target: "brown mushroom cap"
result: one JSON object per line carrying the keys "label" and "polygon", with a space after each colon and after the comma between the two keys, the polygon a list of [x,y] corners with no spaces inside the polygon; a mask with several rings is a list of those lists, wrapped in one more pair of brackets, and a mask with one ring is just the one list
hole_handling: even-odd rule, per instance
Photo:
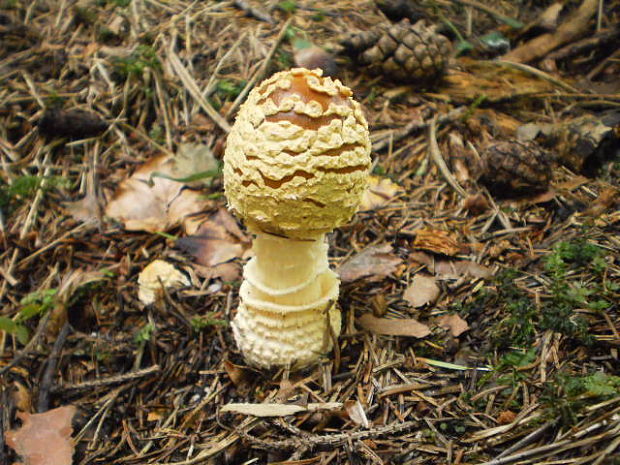
{"label": "brown mushroom cap", "polygon": [[292,237],[304,238],[327,232],[349,221],[356,210],[366,186],[370,164],[370,142],[367,124],[359,104],[352,99],[352,91],[337,80],[322,76],[321,71],[298,68],[275,74],[251,91],[246,102],[242,105],[228,138],[224,159],[224,184],[230,207],[251,227],[261,231]]}

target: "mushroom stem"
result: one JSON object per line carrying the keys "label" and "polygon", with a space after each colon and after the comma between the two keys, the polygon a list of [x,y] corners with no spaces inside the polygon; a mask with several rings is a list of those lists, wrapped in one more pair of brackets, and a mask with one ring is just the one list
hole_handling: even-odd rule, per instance
{"label": "mushroom stem", "polygon": [[328,266],[328,247],[323,233],[308,239],[291,239],[264,233],[258,233],[253,244],[254,257],[249,261],[244,270],[244,278],[240,291],[241,302],[233,324],[235,339],[252,364],[266,367],[287,365],[298,368],[316,361],[319,355],[331,349],[333,337],[340,333],[340,313],[335,304],[338,296],[339,282],[337,276]]}

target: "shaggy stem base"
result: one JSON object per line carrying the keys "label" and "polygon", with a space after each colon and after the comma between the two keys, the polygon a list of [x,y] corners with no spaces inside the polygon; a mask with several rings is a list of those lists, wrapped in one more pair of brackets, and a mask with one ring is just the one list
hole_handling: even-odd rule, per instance
{"label": "shaggy stem base", "polygon": [[340,313],[336,306],[339,288],[338,276],[329,269],[327,256],[328,248],[323,234],[306,240],[290,239],[258,232],[253,245],[254,256],[244,268],[244,279],[240,291],[240,304],[235,318],[232,323],[235,340],[249,363],[263,367],[288,366],[297,368],[317,362],[320,355],[332,349],[332,338],[340,333]]}

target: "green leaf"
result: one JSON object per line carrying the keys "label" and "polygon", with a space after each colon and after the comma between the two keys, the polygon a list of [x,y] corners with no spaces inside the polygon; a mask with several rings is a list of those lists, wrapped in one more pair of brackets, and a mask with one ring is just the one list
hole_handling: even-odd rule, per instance
{"label": "green leaf", "polygon": [[494,31],[481,37],[480,36],[480,41],[486,46],[492,49],[496,49],[507,48],[510,46],[510,42],[500,31]]}
{"label": "green leaf", "polygon": [[474,49],[475,48],[473,44],[465,40],[461,40],[457,43],[456,48],[456,55],[459,56]]}
{"label": "green leaf", "polygon": [[508,17],[504,16],[498,16],[497,19],[503,22],[509,26],[515,29],[520,29],[524,27],[524,23],[521,22],[513,18]]}
{"label": "green leaf", "polygon": [[159,172],[153,172],[149,180],[149,185],[153,185],[152,178],[162,178],[182,183],[189,183],[205,179],[217,177],[221,174],[222,170],[218,167],[218,169],[199,172],[185,177],[176,178],[167,174]]}
{"label": "green leaf", "polygon": [[284,0],[277,4],[280,9],[288,13],[293,13],[296,11],[298,7],[296,2],[292,0]]}
{"label": "green leaf", "polygon": [[150,341],[153,333],[155,329],[154,323],[148,323],[137,331],[134,337],[134,341],[139,344],[144,344]]}
{"label": "green leaf", "polygon": [[5,317],[0,317],[0,330],[12,335],[16,337],[20,343],[25,345],[29,339],[29,333],[28,329],[24,326],[9,318]]}

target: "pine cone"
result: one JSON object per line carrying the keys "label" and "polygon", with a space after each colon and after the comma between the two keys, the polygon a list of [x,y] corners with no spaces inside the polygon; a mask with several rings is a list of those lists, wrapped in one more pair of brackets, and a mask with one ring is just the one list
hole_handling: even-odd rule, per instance
{"label": "pine cone", "polygon": [[427,85],[437,81],[444,73],[451,51],[451,44],[446,37],[436,33],[433,27],[427,27],[422,20],[412,25],[405,19],[394,25],[380,25],[370,30],[349,36],[341,41],[346,52],[354,56],[361,65],[367,66],[370,73],[385,76],[400,82]]}
{"label": "pine cone", "polygon": [[547,189],[552,178],[552,156],[537,144],[532,142],[526,143],[511,140],[491,143],[481,152],[482,164],[483,168],[479,180],[495,195],[499,197],[508,197],[544,191]]}

